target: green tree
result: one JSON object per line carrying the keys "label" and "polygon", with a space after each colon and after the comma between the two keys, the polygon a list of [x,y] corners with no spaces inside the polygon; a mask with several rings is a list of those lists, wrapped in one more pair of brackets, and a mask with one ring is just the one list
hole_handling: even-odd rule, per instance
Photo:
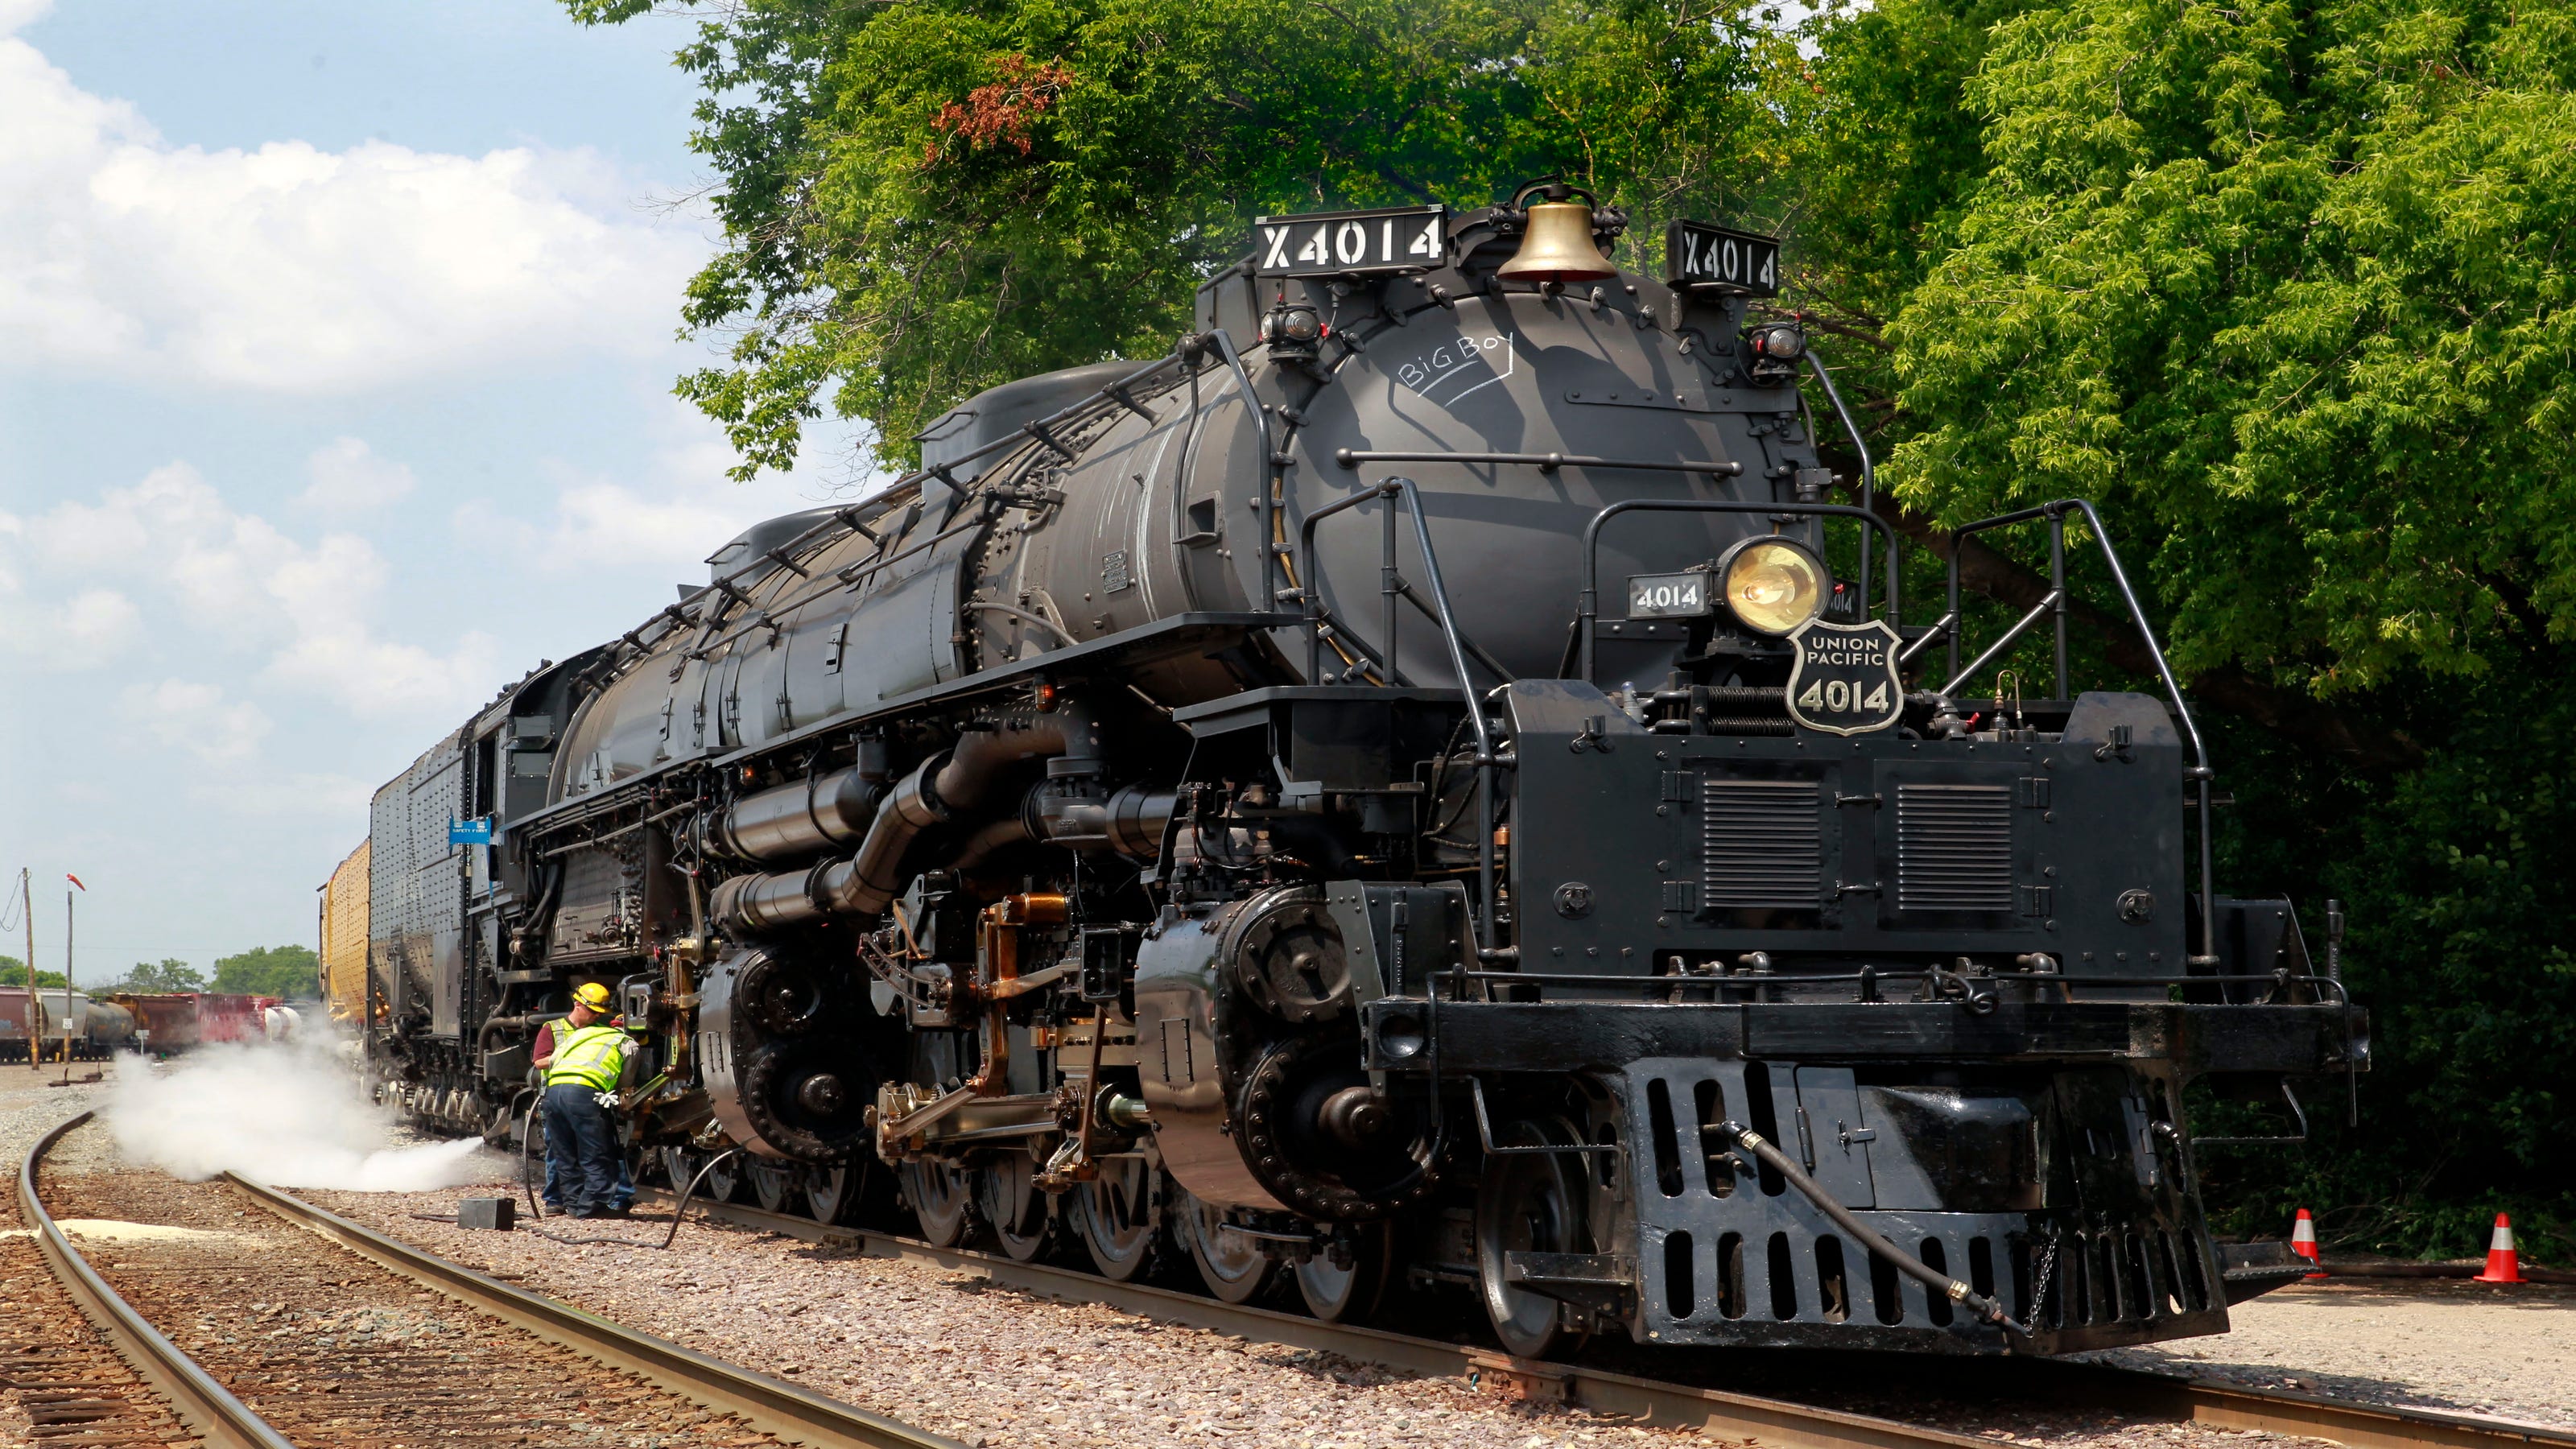
{"label": "green tree", "polygon": [[[2364,1129],[2345,1133],[2323,1109],[2321,1151],[2214,1160],[2223,1199],[2248,1227],[2274,1229],[2296,1201],[2346,1203],[2332,1226],[2385,1246],[2465,1251],[2501,1197],[2561,1231],[2576,1207],[2576,1173],[2560,1149],[2576,1122],[2557,1064],[2576,1041],[2576,982],[2556,924],[2576,797],[2532,745],[2568,713],[2555,682],[2576,659],[2576,535],[2566,505],[2576,405],[2576,259],[2565,245],[2576,217],[2576,26],[2564,1],[2508,6],[2478,0],[2216,8],[2167,0],[2068,0],[2003,15],[1963,86],[1980,152],[1932,217],[1920,279],[1897,278],[1876,369],[1886,479],[1911,515],[1938,525],[2072,493],[2100,499],[2161,606],[2175,660],[2202,695],[2271,730],[2223,729],[2220,764],[2242,804],[2220,841],[2232,882],[2301,896],[2353,902],[2352,983],[2376,1013],[2379,1071],[2361,1085]],[[1839,17],[1822,28],[1821,72],[1894,46],[1865,19]]]}
{"label": "green tree", "polygon": [[[26,986],[25,962],[12,956],[0,955],[0,987],[17,986],[22,987]],[[58,972],[40,970],[36,973],[38,989],[49,987],[59,990],[64,984],[64,976]]]}
{"label": "green tree", "polygon": [[219,992],[262,995],[291,999],[308,999],[318,996],[319,959],[314,949],[294,944],[258,949],[216,960],[212,988]]}
{"label": "green tree", "polygon": [[[727,247],[691,282],[682,316],[693,330],[734,337],[729,365],[688,375],[678,390],[724,424],[743,458],[739,476],[792,461],[806,422],[826,409],[871,426],[881,458],[911,459],[918,425],[975,389],[1035,371],[1163,351],[1188,327],[1192,286],[1241,252],[1256,213],[1435,200],[1483,206],[1531,177],[1557,173],[1633,205],[1644,223],[1676,210],[1741,209],[1760,200],[1781,145],[1759,79],[1797,60],[1791,40],[1741,3],[1639,0],[1599,8],[1545,0],[1458,0],[1429,8],[1393,0],[1104,0],[1000,5],[949,0],[864,8],[827,0],[748,0],[716,8],[678,62],[705,84],[693,145],[713,168]],[[646,11],[649,0],[566,0],[580,19],[615,22]]]}
{"label": "green tree", "polygon": [[157,963],[137,963],[121,981],[95,988],[99,992],[158,993],[202,991],[206,989],[206,977],[182,959],[166,958]]}

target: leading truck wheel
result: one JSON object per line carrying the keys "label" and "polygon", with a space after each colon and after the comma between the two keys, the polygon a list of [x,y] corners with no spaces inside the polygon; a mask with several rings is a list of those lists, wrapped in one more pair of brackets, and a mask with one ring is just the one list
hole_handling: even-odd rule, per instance
{"label": "leading truck wheel", "polygon": [[1177,1192],[1179,1231],[1209,1292],[1221,1301],[1240,1305],[1256,1297],[1269,1282],[1274,1262],[1262,1249],[1259,1240],[1245,1233],[1228,1230],[1225,1210],[1205,1203],[1183,1192]]}
{"label": "leading truck wheel", "polygon": [[[1586,1336],[1564,1328],[1559,1300],[1508,1283],[1507,1256],[1517,1253],[1584,1253],[1592,1250],[1584,1218],[1585,1186],[1581,1154],[1551,1153],[1542,1155],[1513,1154],[1487,1157],[1478,1195],[1475,1225],[1480,1295],[1505,1351],[1524,1358],[1544,1358],[1573,1348]],[[1580,1140],[1570,1124],[1557,1119],[1515,1122],[1496,1135],[1501,1144],[1519,1146],[1571,1144]]]}
{"label": "leading truck wheel", "polygon": [[1145,1161],[1133,1156],[1105,1158],[1099,1162],[1097,1176],[1076,1186],[1071,1204],[1082,1241],[1096,1269],[1111,1281],[1128,1282],[1145,1273],[1153,1261],[1159,1219],[1150,1198],[1153,1176]]}
{"label": "leading truck wheel", "polygon": [[967,1175],[955,1165],[936,1159],[918,1159],[902,1164],[900,1179],[906,1200],[918,1220],[923,1237],[935,1247],[955,1247],[965,1241],[974,1226],[973,1196]]}

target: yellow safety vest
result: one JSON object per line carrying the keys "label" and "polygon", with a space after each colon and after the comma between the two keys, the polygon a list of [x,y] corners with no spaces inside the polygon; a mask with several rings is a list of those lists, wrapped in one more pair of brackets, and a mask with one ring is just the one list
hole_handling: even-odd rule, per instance
{"label": "yellow safety vest", "polygon": [[603,1023],[573,1029],[558,1036],[555,1055],[547,1070],[546,1085],[581,1084],[603,1092],[616,1088],[630,1040],[621,1028]]}

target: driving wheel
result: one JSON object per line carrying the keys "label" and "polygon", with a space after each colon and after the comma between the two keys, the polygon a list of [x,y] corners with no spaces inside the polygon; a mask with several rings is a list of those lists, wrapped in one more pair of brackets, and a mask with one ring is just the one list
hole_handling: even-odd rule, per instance
{"label": "driving wheel", "polygon": [[743,1153],[736,1151],[726,1155],[712,1166],[702,1166],[703,1175],[699,1190],[700,1197],[707,1200],[727,1202],[738,1201],[745,1185]]}
{"label": "driving wheel", "polygon": [[1221,1301],[1231,1304],[1246,1303],[1258,1295],[1270,1280],[1273,1262],[1258,1240],[1245,1233],[1227,1230],[1226,1210],[1205,1203],[1176,1189],[1179,1231],[1209,1292]]}
{"label": "driving wheel", "polygon": [[790,1203],[796,1184],[798,1171],[793,1165],[755,1157],[744,1164],[744,1175],[748,1181],[756,1204],[764,1211],[780,1212]]}
{"label": "driving wheel", "polygon": [[964,1170],[940,1159],[916,1159],[903,1163],[900,1178],[905,1198],[917,1218],[923,1237],[936,1247],[955,1247],[967,1239],[974,1223],[973,1195]]}
{"label": "driving wheel", "polygon": [[1333,1323],[1363,1320],[1373,1312],[1388,1280],[1393,1238],[1385,1223],[1355,1224],[1348,1244],[1321,1245],[1291,1271],[1300,1298],[1314,1318]]}
{"label": "driving wheel", "polygon": [[1131,1281],[1145,1272],[1153,1261],[1158,1219],[1151,1200],[1152,1172],[1139,1157],[1110,1157],[1097,1162],[1098,1176],[1077,1186],[1071,1199],[1078,1230],[1096,1270],[1113,1281]]}
{"label": "driving wheel", "polygon": [[975,1170],[978,1206],[1006,1253],[1016,1261],[1032,1261],[1044,1251],[1051,1235],[1052,1202],[1033,1182],[1038,1164],[1028,1151],[1006,1152],[991,1164]]}
{"label": "driving wheel", "polygon": [[852,1211],[863,1182],[864,1162],[849,1165],[826,1167],[810,1167],[805,1170],[803,1188],[807,1214],[813,1221],[828,1225],[844,1222]]}

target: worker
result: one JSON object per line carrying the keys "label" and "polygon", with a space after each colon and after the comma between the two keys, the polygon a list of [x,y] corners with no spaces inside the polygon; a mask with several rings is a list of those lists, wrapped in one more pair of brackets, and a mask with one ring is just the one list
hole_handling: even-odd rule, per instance
{"label": "worker", "polygon": [[622,1024],[611,1019],[609,989],[597,982],[587,982],[576,988],[567,1031],[551,1034],[545,1064],[544,1116],[550,1182],[558,1183],[575,1219],[625,1215],[618,1193],[623,1159],[613,1121],[601,1099],[614,1092],[633,1044]]}
{"label": "worker", "polygon": [[[579,1180],[578,1168],[549,1151],[541,1197],[547,1212],[559,1214],[567,1212],[565,1194],[568,1184]],[[568,1019],[558,1017],[539,1024],[532,1064],[535,1081],[540,1087],[564,1036],[574,1030]],[[616,1191],[609,1205],[611,1216],[624,1215],[631,1209],[635,1196],[631,1167],[622,1152],[619,1156]],[[629,1029],[623,1014],[611,1018],[609,1025]]]}

